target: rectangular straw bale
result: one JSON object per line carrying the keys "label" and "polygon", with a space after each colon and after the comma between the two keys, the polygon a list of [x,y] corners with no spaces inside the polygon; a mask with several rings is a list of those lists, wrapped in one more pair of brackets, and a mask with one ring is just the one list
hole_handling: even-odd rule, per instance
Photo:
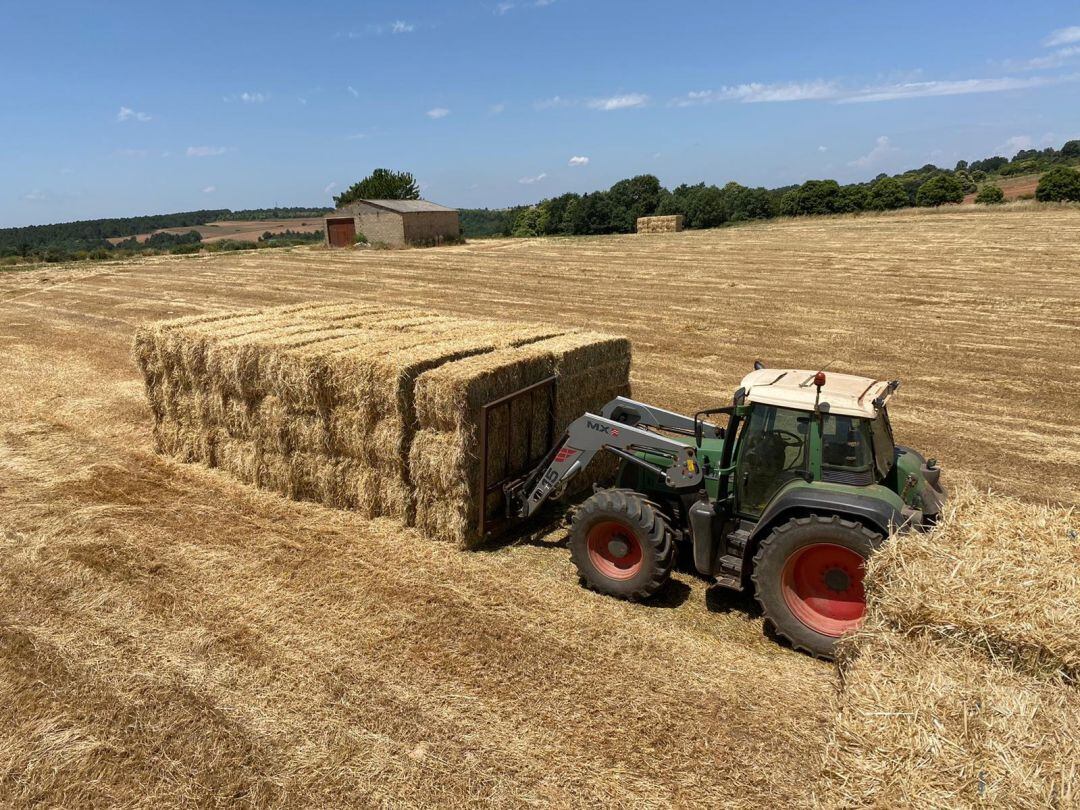
{"label": "rectangular straw bale", "polygon": [[413,498],[407,459],[416,425],[413,387],[417,377],[443,363],[544,340],[566,331],[557,327],[454,318],[423,310],[350,303],[321,303],[181,319],[138,330],[134,353],[145,378],[154,418],[157,449],[182,459],[218,465],[246,481],[291,497],[354,507],[366,515],[387,515],[408,521],[412,515]]}
{"label": "rectangular straw bale", "polygon": [[[416,525],[429,535],[467,548],[483,540],[476,533],[480,496],[479,423],[481,406],[554,374],[559,374],[555,415],[555,437],[547,434],[546,423],[547,402],[541,392],[515,403],[513,415],[507,407],[494,411],[492,428],[489,434],[488,484],[494,484],[506,474],[507,438],[511,429],[519,441],[509,449],[510,461],[517,468],[523,466],[529,452],[525,438],[532,426],[534,462],[569,423],[588,409],[597,410],[616,393],[627,392],[631,348],[627,340],[593,333],[573,332],[519,347],[448,363],[420,376],[415,387],[418,431],[413,440],[409,460],[411,478],[416,490]],[[491,509],[499,510],[499,499],[494,498]]]}
{"label": "rectangular straw bale", "polygon": [[1080,803],[1080,691],[1060,675],[1040,677],[1017,671],[967,647],[919,633],[907,635],[883,626],[869,626],[848,643],[858,651],[843,661],[839,689],[834,699],[834,721],[826,745],[822,783],[815,791],[818,804],[829,807],[1074,807]]}
{"label": "rectangular straw bale", "polygon": [[921,628],[936,635],[983,651],[1031,674],[1059,670],[1080,682],[1080,520],[1072,509],[1023,503],[1013,498],[962,487],[953,493],[940,523],[932,533],[910,533],[893,537],[870,561],[867,584],[885,621],[902,630]]}

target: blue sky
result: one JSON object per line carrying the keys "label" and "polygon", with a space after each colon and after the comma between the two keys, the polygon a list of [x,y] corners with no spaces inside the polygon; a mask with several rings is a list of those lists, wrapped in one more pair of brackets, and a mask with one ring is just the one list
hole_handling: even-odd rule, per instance
{"label": "blue sky", "polygon": [[643,2],[596,0],[296,3],[264,2],[5,2],[0,76],[0,226],[197,209],[329,204],[332,195],[378,166],[414,171],[427,198],[455,206],[500,206],[602,187],[635,173],[654,172],[667,186],[700,181],[775,186],[826,176],[849,182],[932,162],[942,165],[1080,137],[1080,8],[1074,3],[939,2]]}

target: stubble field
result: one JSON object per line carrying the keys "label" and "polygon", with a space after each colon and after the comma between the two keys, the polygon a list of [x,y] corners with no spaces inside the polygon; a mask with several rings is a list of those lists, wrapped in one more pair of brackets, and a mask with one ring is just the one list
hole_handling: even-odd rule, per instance
{"label": "stubble field", "polygon": [[138,322],[226,307],[346,299],[431,307],[453,314],[551,322],[629,335],[633,341],[635,397],[688,412],[725,403],[756,357],[771,365],[818,366],[904,380],[891,412],[899,439],[941,459],[947,475],[1038,501],[1080,504],[1080,427],[1075,404],[1080,382],[1080,210],[1016,207],[797,221],[669,235],[480,242],[434,250],[329,252],[311,248],[177,258],[0,274],[0,803],[86,804],[419,805],[443,804],[687,806],[805,805],[812,801],[827,724],[833,669],[767,640],[750,601],[684,574],[651,606],[617,602],[579,588],[559,529],[485,552],[461,553],[394,524],[284,500],[152,454],[149,413],[129,348]]}

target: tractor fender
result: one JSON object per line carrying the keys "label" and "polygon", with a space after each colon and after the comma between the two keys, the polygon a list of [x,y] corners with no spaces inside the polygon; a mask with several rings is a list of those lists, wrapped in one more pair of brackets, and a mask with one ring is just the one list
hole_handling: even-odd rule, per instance
{"label": "tractor fender", "polygon": [[850,492],[838,492],[806,486],[795,486],[777,496],[767,507],[751,533],[744,558],[747,562],[751,560],[761,539],[768,535],[774,527],[794,517],[810,514],[833,514],[859,522],[887,537],[894,528],[904,525],[906,517],[900,509],[881,498]]}

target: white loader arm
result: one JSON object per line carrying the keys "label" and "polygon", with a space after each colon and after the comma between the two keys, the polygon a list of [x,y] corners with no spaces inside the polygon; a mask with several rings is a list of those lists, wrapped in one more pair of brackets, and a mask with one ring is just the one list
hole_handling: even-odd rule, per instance
{"label": "white loader arm", "polygon": [[[567,483],[590,463],[598,451],[606,450],[630,462],[646,467],[662,477],[666,484],[674,488],[694,487],[701,482],[703,474],[697,462],[695,448],[654,432],[587,412],[569,425],[562,441],[553,448],[538,467],[522,481],[509,486],[506,493],[512,514],[522,518],[530,516],[550,497],[561,493]],[[633,450],[646,450],[670,457],[673,463],[665,468],[650,463],[633,454]],[[604,410],[611,413],[619,401],[614,400]],[[624,404],[639,405],[627,399]]]}

